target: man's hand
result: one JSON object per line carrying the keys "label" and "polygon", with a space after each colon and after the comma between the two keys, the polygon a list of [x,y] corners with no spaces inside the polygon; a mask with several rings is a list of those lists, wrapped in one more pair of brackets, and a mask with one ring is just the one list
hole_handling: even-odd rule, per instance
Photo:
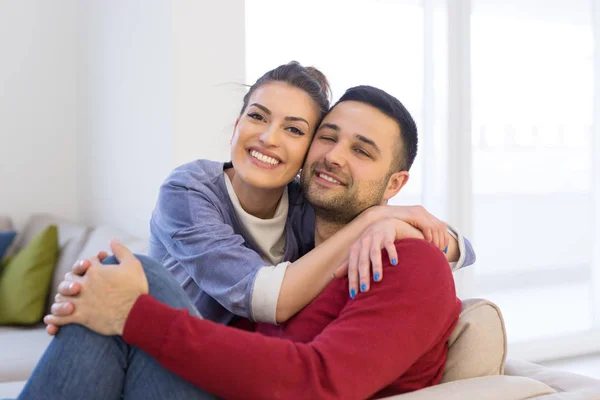
{"label": "man's hand", "polygon": [[[71,272],[65,274],[65,279],[58,284],[57,292],[58,292],[50,309],[53,316],[66,316],[71,315],[74,311],[74,306],[70,301],[71,298],[79,294],[81,287],[78,283],[72,281],[71,275],[80,276],[84,276],[87,269],[91,266],[91,262],[88,260],[78,260],[72,267]],[[47,333],[52,336],[56,335],[59,331],[59,327],[53,324],[47,324],[46,329]],[[107,252],[101,251],[96,255],[100,262],[109,256]]]}
{"label": "man's hand", "polygon": [[349,289],[350,297],[354,298],[358,292],[360,283],[360,291],[364,292],[369,290],[372,271],[374,281],[378,282],[382,280],[383,276],[381,253],[383,249],[387,250],[389,260],[392,265],[396,265],[397,261],[397,254],[394,241],[399,239],[410,238],[424,239],[423,233],[411,225],[398,219],[389,218],[378,221],[370,225],[356,242],[351,247],[348,261],[336,270],[335,276],[339,277],[343,276],[347,273],[349,281]]}
{"label": "man's hand", "polygon": [[[44,322],[48,325],[60,326],[72,323],[77,323],[87,327],[92,330],[105,335],[121,335],[128,315],[139,295],[148,293],[148,283],[140,261],[124,246],[114,238],[110,246],[119,263],[118,265],[102,265],[99,257],[93,257],[78,265],[74,266],[74,273],[65,275],[65,282],[60,283],[59,290],[61,291],[52,307],[52,314],[45,317]],[[72,304],[65,307],[65,303]]]}

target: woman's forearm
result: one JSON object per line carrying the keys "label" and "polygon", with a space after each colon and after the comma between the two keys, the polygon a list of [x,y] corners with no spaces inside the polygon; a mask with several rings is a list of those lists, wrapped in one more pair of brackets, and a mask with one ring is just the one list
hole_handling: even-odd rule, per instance
{"label": "woman's forearm", "polygon": [[331,282],[333,273],[348,257],[348,249],[360,236],[369,225],[382,217],[381,213],[368,210],[361,214],[327,240],[287,267],[277,302],[276,313],[276,319],[278,323],[285,322],[308,304],[321,293],[324,288]]}

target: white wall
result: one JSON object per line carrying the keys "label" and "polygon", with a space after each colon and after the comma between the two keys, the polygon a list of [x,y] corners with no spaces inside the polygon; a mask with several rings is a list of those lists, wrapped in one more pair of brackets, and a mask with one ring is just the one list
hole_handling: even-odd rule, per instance
{"label": "white wall", "polygon": [[76,102],[76,65],[75,58],[76,36],[76,0],[64,0],[57,2],[49,2],[45,0],[32,0],[22,1],[0,0],[0,214],[11,215],[19,229],[32,212],[50,212],[72,219],[79,218],[79,205],[77,200],[76,167],[76,121],[74,117]]}
{"label": "white wall", "polygon": [[218,160],[229,160],[229,143],[235,120],[239,114],[245,89],[241,84],[245,83],[245,27],[244,0],[233,0],[209,3],[193,0],[174,0],[173,4],[174,82],[175,129],[174,144],[174,164],[178,165],[194,159],[202,158]]}
{"label": "white wall", "polygon": [[204,2],[192,0],[106,0],[101,2],[92,0],[49,2],[40,0],[0,1],[0,143],[0,213],[14,216],[19,228],[32,212],[48,212],[92,225],[109,224],[135,235],[145,236],[160,184],[175,166],[197,158],[229,159],[229,140],[245,89],[240,84],[245,83],[244,0],[211,3],[209,10]]}
{"label": "white wall", "polygon": [[143,236],[148,235],[148,223],[160,185],[172,167],[173,122],[172,116],[172,41],[170,11],[170,3],[160,0],[116,0],[104,1],[87,0],[78,2],[78,28],[79,34],[78,59],[78,89],[79,93],[78,126],[81,137],[78,160],[80,189],[79,194],[82,218],[88,224],[110,224],[132,234]]}
{"label": "white wall", "polygon": [[237,83],[244,83],[244,1],[213,2],[208,10],[205,3],[193,0],[152,0],[104,1],[86,0],[79,3],[79,96],[78,126],[83,134],[79,155],[80,201],[83,219],[90,224],[107,223],[139,236],[148,235],[148,224],[160,185],[173,167],[197,158],[227,160],[229,139],[244,91]]}

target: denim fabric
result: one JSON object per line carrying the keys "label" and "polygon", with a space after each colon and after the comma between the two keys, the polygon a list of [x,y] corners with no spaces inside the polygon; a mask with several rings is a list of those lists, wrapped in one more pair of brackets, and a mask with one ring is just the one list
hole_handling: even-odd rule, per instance
{"label": "denim fabric", "polygon": [[[104,400],[129,399],[151,400],[156,399],[183,399],[187,400],[200,399],[215,399],[215,397],[192,385],[163,368],[157,361],[141,350],[126,344],[120,337],[99,335],[79,325],[70,325],[62,328],[49,345],[18,399],[59,399],[63,400],[74,399]],[[187,308],[191,314],[199,316],[188,297],[168,271],[158,263],[145,256],[137,256],[141,261],[147,276],[151,295],[162,302],[176,308]],[[108,265],[117,263],[113,256],[103,262]]]}

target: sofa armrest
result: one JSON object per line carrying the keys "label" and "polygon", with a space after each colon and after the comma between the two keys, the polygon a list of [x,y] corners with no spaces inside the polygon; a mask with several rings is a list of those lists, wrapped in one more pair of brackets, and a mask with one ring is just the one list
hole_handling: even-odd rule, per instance
{"label": "sofa armrest", "polygon": [[455,381],[433,386],[427,388],[404,394],[386,398],[385,400],[435,400],[439,399],[450,400],[480,400],[485,398],[487,400],[523,400],[555,393],[555,391],[547,385],[543,383],[529,378],[512,376],[497,375],[495,376],[487,376]]}
{"label": "sofa armrest", "polygon": [[[559,392],[563,392],[575,394],[590,394],[594,396],[593,398],[600,398],[600,380],[589,377],[542,366],[521,360],[511,359],[507,359],[505,367],[505,374],[513,376],[527,377],[544,383]],[[584,396],[574,397],[575,398],[588,398]]]}

